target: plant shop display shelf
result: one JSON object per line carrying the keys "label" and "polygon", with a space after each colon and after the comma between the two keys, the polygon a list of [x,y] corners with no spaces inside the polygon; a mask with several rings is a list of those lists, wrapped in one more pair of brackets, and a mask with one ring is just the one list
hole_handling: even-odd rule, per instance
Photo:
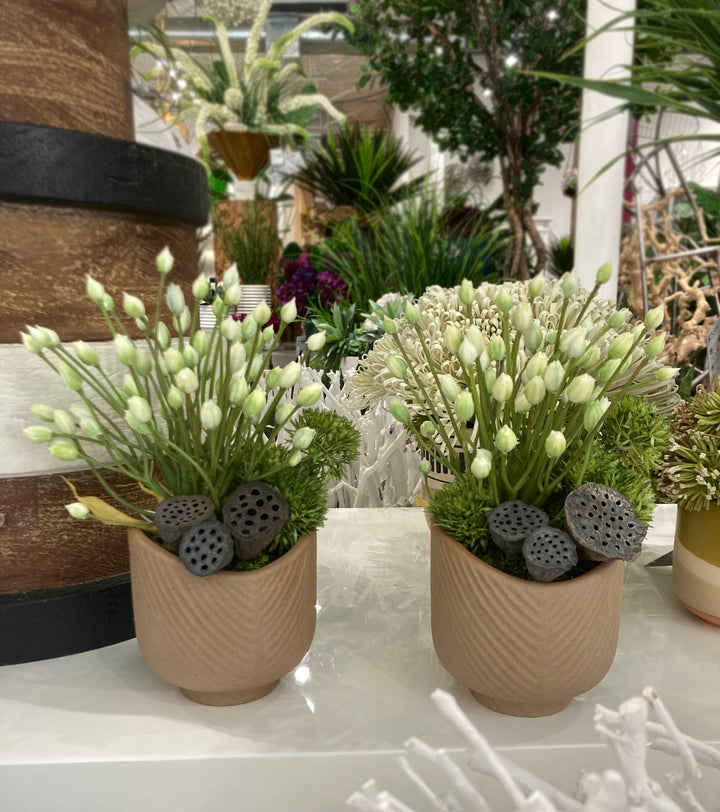
{"label": "plant shop display shelf", "polygon": [[[408,737],[416,734],[432,745],[458,751],[463,745],[459,735],[438,713],[428,695],[439,687],[451,692],[491,744],[520,765],[572,792],[582,767],[594,771],[613,766],[610,753],[595,737],[591,722],[596,702],[613,709],[651,683],[657,690],[682,732],[720,746],[720,632],[683,609],[673,594],[670,569],[643,566],[672,547],[675,507],[661,506],[639,561],[627,566],[619,644],[614,663],[604,681],[556,715],[534,719],[501,716],[481,706],[442,669],[434,653],[430,633],[429,570],[429,531],[420,509],[339,509],[330,511],[328,523],[318,534],[318,620],[314,643],[302,664],[271,694],[251,704],[227,708],[198,706],[155,676],[143,663],[134,640],[66,658],[0,668],[0,808],[21,812],[51,809],[55,812],[124,812],[130,808],[191,812],[317,812],[343,810],[345,799],[371,777],[407,803],[425,808],[395,761]],[[720,774],[707,768],[698,796],[712,810],[720,796]],[[495,812],[509,808],[491,779],[477,778]],[[654,755],[658,778],[666,757]]]}

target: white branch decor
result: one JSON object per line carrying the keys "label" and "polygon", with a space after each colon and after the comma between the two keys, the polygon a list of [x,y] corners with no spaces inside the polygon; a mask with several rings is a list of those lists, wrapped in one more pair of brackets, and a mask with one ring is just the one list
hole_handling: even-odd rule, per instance
{"label": "white branch decor", "polygon": [[[497,779],[509,797],[512,809],[518,812],[706,812],[688,783],[701,777],[699,763],[720,769],[720,750],[681,733],[654,689],[648,686],[641,694],[622,703],[616,712],[597,704],[594,717],[594,727],[599,738],[607,744],[615,756],[618,769],[583,774],[575,800],[497,753],[458,706],[454,697],[440,689],[430,695],[438,709],[468,742],[469,768]],[[403,770],[428,802],[427,809],[443,812],[490,812],[490,806],[473,785],[464,770],[453,761],[444,749],[436,749],[414,737],[405,744],[408,754],[436,766],[448,778],[451,789],[440,794],[433,790],[418,768],[412,767],[407,758],[401,756],[398,760]],[[348,799],[348,806],[364,812],[422,812],[408,806],[387,792],[379,790],[375,781],[371,779]],[[647,774],[647,749],[655,749],[679,758],[679,766],[665,774],[666,788]],[[653,711],[660,722],[648,722],[649,711]]]}

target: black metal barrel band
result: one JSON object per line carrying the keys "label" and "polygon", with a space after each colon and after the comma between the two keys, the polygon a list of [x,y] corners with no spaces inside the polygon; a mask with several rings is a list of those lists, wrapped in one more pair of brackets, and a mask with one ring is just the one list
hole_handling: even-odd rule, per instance
{"label": "black metal barrel band", "polygon": [[133,142],[72,130],[12,122],[0,122],[0,200],[73,205],[156,215],[182,220],[201,227],[207,223],[209,202],[206,174],[201,163],[178,153]]}

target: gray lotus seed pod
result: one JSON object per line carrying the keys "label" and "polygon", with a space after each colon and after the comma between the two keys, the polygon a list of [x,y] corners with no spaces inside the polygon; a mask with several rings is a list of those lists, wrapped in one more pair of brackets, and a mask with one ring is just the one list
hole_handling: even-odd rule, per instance
{"label": "gray lotus seed pod", "polygon": [[154,517],[154,522],[162,541],[176,547],[186,532],[195,525],[201,522],[216,518],[214,502],[207,496],[201,495],[180,495],[167,498],[157,505]]}
{"label": "gray lotus seed pod", "polygon": [[488,516],[488,528],[492,539],[509,560],[516,560],[521,557],[523,543],[533,530],[548,525],[549,521],[547,516],[543,511],[536,507],[528,505],[519,500],[511,500],[500,504],[493,509]]}
{"label": "gray lotus seed pod", "polygon": [[186,532],[179,545],[178,554],[186,568],[193,574],[197,576],[207,576],[226,568],[233,560],[234,550],[233,539],[222,523],[214,520],[199,523]]}
{"label": "gray lotus seed pod", "polygon": [[600,561],[614,559],[632,561],[640,554],[642,542],[647,532],[646,526],[636,517],[632,504],[618,491],[607,486],[594,483],[586,483],[571,492],[565,502],[565,520],[570,534],[578,545],[582,556],[591,560]]}
{"label": "gray lotus seed pod", "polygon": [[550,527],[540,527],[531,533],[523,544],[522,551],[528,571],[534,581],[551,582],[572,569],[578,562],[577,548],[572,538],[562,530]]}
{"label": "gray lotus seed pod", "polygon": [[224,523],[233,537],[237,557],[243,561],[255,559],[275,538],[288,520],[289,514],[289,506],[283,497],[274,489],[264,482],[254,481],[241,486],[235,490],[223,507],[222,513]]}

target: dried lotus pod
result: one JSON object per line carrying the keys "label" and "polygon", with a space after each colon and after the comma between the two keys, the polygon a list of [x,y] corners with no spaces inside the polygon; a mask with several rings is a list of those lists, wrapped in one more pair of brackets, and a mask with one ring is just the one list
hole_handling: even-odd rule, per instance
{"label": "dried lotus pod", "polygon": [[571,492],[565,500],[565,519],[569,532],[579,547],[581,556],[598,562],[611,559],[634,560],[639,555],[647,530],[646,526],[636,517],[632,504],[618,491],[607,486],[594,483],[585,483]]}
{"label": "dried lotus pod", "polygon": [[201,495],[180,495],[167,498],[159,503],[155,511],[154,521],[161,540],[170,545],[176,547],[187,531],[196,524],[216,518],[214,502],[207,496]]}
{"label": "dried lotus pod", "polygon": [[489,513],[487,523],[492,540],[503,552],[509,560],[516,560],[521,557],[523,542],[536,528],[548,526],[549,521],[547,516],[541,509],[526,504],[519,500],[510,500],[497,506]]}
{"label": "dried lotus pod", "polygon": [[214,519],[197,524],[185,533],[178,547],[178,555],[187,569],[196,576],[207,576],[219,571],[229,565],[233,559],[234,551],[233,539],[222,523]]}
{"label": "dried lotus pod", "polygon": [[572,569],[578,563],[578,557],[576,545],[572,538],[564,531],[551,527],[539,527],[530,534],[523,544],[522,552],[528,571],[534,581],[548,582],[556,579]]}
{"label": "dried lotus pod", "polygon": [[235,541],[235,553],[240,560],[245,561],[254,559],[270,544],[284,526],[289,516],[289,506],[283,497],[274,489],[264,482],[254,481],[241,486],[235,490],[223,507],[222,513],[224,523]]}

